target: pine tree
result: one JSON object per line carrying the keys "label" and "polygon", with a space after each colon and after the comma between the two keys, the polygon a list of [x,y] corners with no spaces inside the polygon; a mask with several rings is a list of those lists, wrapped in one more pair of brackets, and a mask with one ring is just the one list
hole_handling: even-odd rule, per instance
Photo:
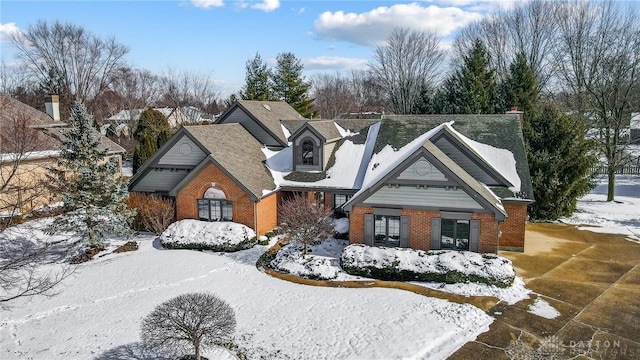
{"label": "pine tree", "polygon": [[520,110],[524,112],[525,118],[533,115],[539,101],[539,93],[536,75],[528,64],[525,54],[521,52],[517,55],[515,60],[510,66],[510,71],[502,86],[502,101],[505,107],[515,106]]}
{"label": "pine tree", "polygon": [[311,86],[311,83],[305,81],[302,74],[303,66],[300,60],[296,58],[293,53],[288,52],[277,55],[277,66],[273,75],[274,91],[275,97],[286,102],[304,117],[312,117],[317,115],[316,111],[312,110],[314,99],[309,98],[308,94]]}
{"label": "pine tree", "polygon": [[126,183],[120,178],[116,177],[117,165],[107,157],[107,150],[99,150],[99,133],[92,127],[93,119],[81,102],[75,101],[69,121],[70,129],[60,130],[63,135],[60,157],[56,168],[52,169],[49,177],[53,187],[61,196],[65,213],[57,217],[46,231],[51,234],[63,232],[70,232],[80,236],[83,242],[91,246],[102,245],[106,233],[117,235],[130,235],[129,222],[136,213],[127,209],[126,201],[128,194]]}
{"label": "pine tree", "polygon": [[534,195],[536,200],[529,210],[533,219],[554,220],[562,216],[569,216],[575,210],[578,198],[588,193],[594,185],[591,170],[597,160],[590,150],[592,146],[591,141],[584,138],[584,124],[576,117],[571,117],[564,114],[551,104],[544,104],[524,123],[523,130]]}
{"label": "pine tree", "polygon": [[152,157],[155,153],[171,136],[169,123],[166,118],[161,112],[150,108],[143,111],[140,116],[135,132],[133,134],[138,143],[134,151],[133,171],[136,172],[148,159]]}
{"label": "pine tree", "polygon": [[474,46],[470,51],[468,55],[463,56],[462,63],[445,82],[442,91],[446,94],[441,98],[445,98],[446,104],[441,105],[442,113],[469,114],[492,114],[499,110],[498,101],[497,90],[495,78],[495,71],[490,68],[490,56],[484,45],[480,40],[476,40]]}
{"label": "pine tree", "polygon": [[260,57],[259,53],[256,53],[254,58],[247,61],[245,65],[246,72],[245,77],[245,83],[239,95],[244,100],[258,100],[265,101],[274,100],[273,91],[271,81],[271,72],[266,63]]}

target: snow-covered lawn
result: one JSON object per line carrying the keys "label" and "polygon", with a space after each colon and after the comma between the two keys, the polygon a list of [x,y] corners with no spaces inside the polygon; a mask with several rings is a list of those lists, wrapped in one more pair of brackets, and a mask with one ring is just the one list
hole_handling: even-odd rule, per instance
{"label": "snow-covered lawn", "polygon": [[[137,251],[103,256],[78,266],[76,273],[59,288],[60,293],[50,298],[40,297],[13,302],[11,311],[2,311],[0,318],[0,359],[105,359],[136,358],[131,354],[144,353],[139,344],[139,328],[141,319],[157,305],[173,297],[187,292],[210,291],[232,305],[237,315],[236,343],[251,358],[286,359],[334,359],[445,358],[465,343],[487,330],[493,318],[473,306],[456,304],[399,290],[378,288],[359,289],[314,287],[287,282],[260,272],[255,265],[256,260],[265,250],[267,246],[257,246],[251,249],[227,254],[186,250],[164,250],[152,235],[135,237],[141,247]],[[231,359],[221,350],[205,354],[211,359]]]}
{"label": "snow-covered lawn", "polygon": [[616,189],[615,202],[606,202],[607,186],[608,182],[606,176],[601,177],[597,186],[587,195],[579,199],[576,212],[570,217],[561,219],[564,223],[580,225],[578,229],[604,233],[622,234],[636,240],[640,240],[640,175],[616,175]]}

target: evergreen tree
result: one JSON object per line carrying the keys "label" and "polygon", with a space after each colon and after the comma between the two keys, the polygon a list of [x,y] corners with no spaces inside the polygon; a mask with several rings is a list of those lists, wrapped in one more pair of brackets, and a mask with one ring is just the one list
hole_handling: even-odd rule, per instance
{"label": "evergreen tree", "polygon": [[92,246],[103,244],[105,234],[125,235],[130,234],[129,222],[136,213],[127,209],[126,201],[128,194],[126,183],[120,178],[116,177],[117,165],[107,157],[107,150],[99,150],[99,134],[93,127],[93,117],[89,115],[81,102],[75,101],[69,121],[70,129],[60,130],[63,135],[60,157],[56,168],[52,169],[49,177],[54,190],[61,195],[65,212],[56,218],[46,231],[51,234],[70,232],[82,237],[82,242]]}
{"label": "evergreen tree", "polygon": [[539,94],[537,80],[535,74],[527,62],[526,55],[522,52],[517,55],[515,60],[510,66],[510,70],[502,86],[502,100],[504,107],[510,107],[514,106],[524,112],[525,119],[532,115],[536,108],[539,100]]}
{"label": "evergreen tree", "polygon": [[245,65],[246,72],[245,77],[246,82],[239,95],[244,100],[258,100],[265,101],[274,100],[273,91],[271,83],[271,72],[266,63],[260,57],[259,53],[256,53],[254,58],[247,61]]}
{"label": "evergreen tree", "polygon": [[314,100],[308,97],[311,84],[305,81],[302,74],[303,66],[300,60],[296,58],[292,52],[282,53],[277,56],[277,66],[273,75],[274,91],[275,97],[286,102],[305,118],[316,116],[317,112],[312,109]]}
{"label": "evergreen tree", "polygon": [[468,114],[492,114],[499,110],[496,82],[495,79],[495,71],[490,68],[490,56],[481,40],[477,40],[467,56],[463,56],[462,63],[447,79],[444,83],[441,89],[442,95],[439,96],[439,100],[443,101],[438,107],[441,113]]}
{"label": "evergreen tree", "polygon": [[543,104],[538,111],[533,111],[533,115],[529,117],[529,121],[524,122],[523,130],[534,195],[536,202],[530,207],[530,212],[533,219],[547,220],[554,220],[562,216],[568,216],[572,214],[576,207],[577,198],[587,194],[594,185],[591,170],[597,160],[590,150],[593,144],[584,137],[585,127],[578,117],[571,117],[564,114],[551,104]]}
{"label": "evergreen tree", "polygon": [[170,126],[165,116],[159,111],[150,108],[143,111],[140,116],[135,132],[133,134],[138,143],[134,151],[133,172],[137,172],[140,167],[170,138]]}

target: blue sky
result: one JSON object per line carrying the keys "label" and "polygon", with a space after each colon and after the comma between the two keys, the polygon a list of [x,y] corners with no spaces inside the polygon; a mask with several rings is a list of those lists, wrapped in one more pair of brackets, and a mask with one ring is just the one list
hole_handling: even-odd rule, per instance
{"label": "blue sky", "polygon": [[281,1],[275,0],[253,1],[208,0],[160,1],[25,1],[1,0],[0,5],[0,56],[8,65],[14,62],[15,51],[7,41],[7,34],[25,29],[40,19],[75,23],[102,37],[113,36],[131,49],[125,60],[132,66],[161,73],[170,68],[213,74],[219,92],[224,96],[239,89],[244,81],[244,64],[258,52],[268,63],[273,63],[278,53],[291,51],[304,62],[306,75],[310,76],[319,71],[346,71],[350,69],[365,68],[377,44],[382,42],[395,25],[420,30],[436,30],[441,37],[445,48],[458,29],[494,10],[511,6],[513,0],[437,0],[410,2],[388,1]]}

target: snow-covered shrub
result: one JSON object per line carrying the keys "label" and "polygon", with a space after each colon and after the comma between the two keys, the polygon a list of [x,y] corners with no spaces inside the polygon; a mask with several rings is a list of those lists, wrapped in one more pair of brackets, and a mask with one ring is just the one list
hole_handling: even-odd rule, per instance
{"label": "snow-covered shrub", "polygon": [[340,261],[343,270],[352,275],[362,276],[384,280],[399,281],[421,281],[451,283],[474,282],[483,283],[500,287],[507,287],[512,284],[515,276],[511,261],[495,254],[482,254],[466,251],[426,251],[403,248],[394,248],[372,247],[359,244],[353,244],[348,246],[343,250]]}
{"label": "snow-covered shrub", "polygon": [[[275,256],[270,262],[270,266],[274,269],[280,272],[286,273],[305,278],[317,280],[328,280],[335,279],[338,275],[339,270],[338,259],[324,256],[315,256],[312,248],[311,253],[303,258],[302,254],[304,250],[302,244],[296,243],[289,243],[279,250]],[[331,242],[336,240],[327,240]]]}
{"label": "snow-covered shrub", "polygon": [[136,230],[143,230],[152,232],[159,236],[173,222],[175,211],[174,205],[172,201],[156,195],[149,195],[137,193],[130,193],[127,202],[128,208],[137,210],[137,214],[133,221],[133,225]]}
{"label": "snow-covered shrub", "polygon": [[243,250],[253,247],[258,241],[253,230],[245,225],[231,222],[209,222],[187,219],[173,223],[161,234],[160,239],[161,243],[165,248],[174,249],[179,249],[208,250],[222,252],[231,252]]}

